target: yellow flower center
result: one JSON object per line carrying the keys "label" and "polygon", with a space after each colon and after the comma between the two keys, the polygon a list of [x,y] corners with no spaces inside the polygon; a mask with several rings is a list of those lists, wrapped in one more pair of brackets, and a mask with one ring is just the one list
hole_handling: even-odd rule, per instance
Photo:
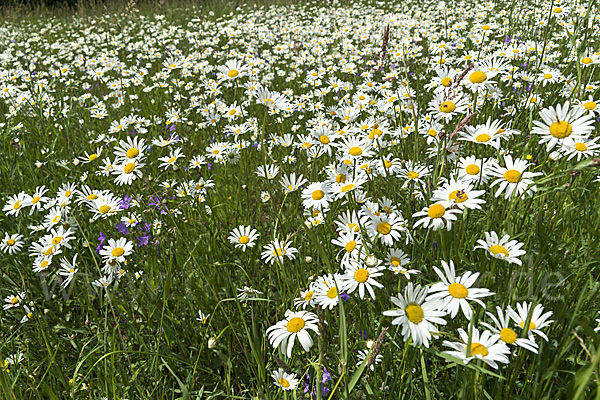
{"label": "yellow flower center", "polygon": [[470,175],[475,175],[479,174],[480,170],[479,166],[475,164],[469,164],[465,169],[466,173]]}
{"label": "yellow flower center", "polygon": [[554,8],[553,12],[556,13],[560,13],[562,12],[562,8],[558,7],[556,8]]}
{"label": "yellow flower center", "polygon": [[472,73],[469,78],[469,81],[474,84],[482,83],[487,80],[487,75],[482,71],[476,71]]}
{"label": "yellow flower center", "polygon": [[442,79],[441,83],[444,87],[448,87],[452,85],[452,79],[448,77],[446,77]]}
{"label": "yellow flower center", "polygon": [[98,158],[98,154],[94,153],[92,154],[88,157],[88,161],[90,162]]}
{"label": "yellow flower center", "polygon": [[59,237],[55,237],[51,242],[53,245],[57,245],[61,243],[64,238],[65,237],[57,236]]}
{"label": "yellow flower center", "polygon": [[360,147],[356,146],[354,147],[352,147],[349,149],[349,153],[353,156],[359,156],[362,154],[362,150]]}
{"label": "yellow flower center", "polygon": [[359,232],[360,228],[358,224],[353,223],[349,223],[351,224],[348,224],[348,227],[354,232]]}
{"label": "yellow flower center", "polygon": [[502,341],[506,343],[511,344],[515,343],[517,339],[517,335],[512,329],[508,328],[503,328],[500,332],[500,337]]}
{"label": "yellow flower center", "polygon": [[13,246],[16,242],[14,239],[10,239],[7,241],[7,245],[9,246]]}
{"label": "yellow flower center", "polygon": [[86,199],[89,200],[94,200],[98,198],[99,197],[95,194],[92,194],[88,195]]}
{"label": "yellow flower center", "polygon": [[578,151],[582,152],[587,150],[587,146],[583,143],[576,143],[575,148]]}
{"label": "yellow flower center", "polygon": [[589,64],[593,62],[593,61],[590,57],[587,57],[583,58],[581,62],[584,64]]}
{"label": "yellow flower center", "polygon": [[428,135],[433,137],[437,136],[437,131],[433,129],[431,129],[428,131]]}
{"label": "yellow flower center", "polygon": [[169,163],[173,163],[176,159],[176,157],[173,157],[169,159],[168,162]]}
{"label": "yellow flower center", "polygon": [[353,251],[356,247],[357,244],[356,241],[349,241],[345,246],[345,250],[349,253]]}
{"label": "yellow flower center", "polygon": [[590,101],[583,104],[584,108],[587,110],[592,110],[596,108],[597,104],[594,102]]}
{"label": "yellow flower center", "polygon": [[52,255],[54,252],[54,246],[50,246],[45,252],[44,250],[44,255]]}
{"label": "yellow flower center", "polygon": [[336,177],[336,183],[345,183],[346,179],[346,176],[343,174],[338,174]]}
{"label": "yellow flower center", "polygon": [[19,298],[17,297],[13,297],[11,300],[11,304],[13,304],[13,305],[18,303],[19,302]]}
{"label": "yellow flower center", "polygon": [[35,204],[39,202],[41,198],[40,196],[37,196],[33,198],[31,202],[33,204]]}
{"label": "yellow flower center", "polygon": [[419,324],[424,318],[424,312],[421,306],[420,306],[416,304],[409,304],[405,309],[405,311],[406,315],[410,322],[414,323],[415,324]]}
{"label": "yellow flower center", "polygon": [[554,138],[562,139],[571,135],[572,131],[572,127],[570,123],[565,121],[558,121],[551,124],[549,128],[550,133]]}
{"label": "yellow flower center", "polygon": [[377,137],[381,136],[383,132],[380,129],[376,128],[370,132],[369,137],[370,139],[374,139],[376,135]]}
{"label": "yellow flower center", "polygon": [[61,217],[60,215],[56,215],[52,220],[53,223],[58,223],[59,220],[60,222]]}
{"label": "yellow flower center", "polygon": [[249,237],[244,235],[239,238],[239,243],[241,244],[245,244],[249,243]]}
{"label": "yellow flower center", "polygon": [[322,199],[323,198],[325,194],[324,191],[320,190],[315,190],[312,194],[312,199],[317,201]]}
{"label": "yellow flower center", "polygon": [[111,209],[112,208],[108,205],[104,205],[98,208],[100,209],[98,210],[101,214],[105,214],[109,212]]}
{"label": "yellow flower center", "polygon": [[17,209],[21,208],[22,204],[21,205],[21,201],[18,201],[14,204],[13,209],[17,210]]}
{"label": "yellow flower center", "polygon": [[510,256],[507,250],[504,246],[499,245],[495,245],[490,247],[490,251],[495,255],[502,254],[506,257]]}
{"label": "yellow flower center", "polygon": [[44,260],[40,265],[41,268],[44,269],[48,266],[49,262],[46,260]]}
{"label": "yellow flower center", "polygon": [[234,78],[239,75],[239,71],[238,71],[234,69],[228,72],[228,76],[231,78]]}
{"label": "yellow flower center", "polygon": [[312,296],[314,295],[314,291],[309,291],[309,293],[308,291],[304,297],[305,301],[307,301],[311,300]]}
{"label": "yellow flower center", "polygon": [[278,248],[273,251],[273,255],[276,256],[282,257],[285,253],[286,255],[286,250],[281,248]]}
{"label": "yellow flower center", "polygon": [[354,278],[357,282],[361,283],[365,283],[368,279],[369,277],[369,273],[366,269],[362,268],[359,268],[354,274]]}
{"label": "yellow flower center", "polygon": [[505,180],[511,183],[516,183],[520,180],[521,176],[521,174],[519,171],[515,170],[507,170],[503,175]]}
{"label": "yellow flower center", "polygon": [[124,166],[124,171],[126,174],[130,174],[135,168],[135,163],[129,163]]}
{"label": "yellow flower center", "polygon": [[69,189],[68,191],[66,191],[64,196],[66,197],[70,197],[72,193],[71,189],[70,191]]}
{"label": "yellow flower center", "polygon": [[235,114],[236,112],[236,110],[234,109],[231,110],[227,113],[231,116]]}
{"label": "yellow flower center", "polygon": [[350,185],[345,185],[345,186],[341,188],[341,192],[345,192],[344,193],[349,191],[353,189],[356,186],[353,184],[348,184]]}
{"label": "yellow flower center", "polygon": [[440,218],[444,215],[446,210],[445,207],[440,204],[435,204],[431,206],[430,206],[428,210],[428,216],[433,219]]}
{"label": "yellow flower center", "polygon": [[[531,323],[530,321],[528,330],[531,330],[536,329],[536,325],[532,322]],[[524,322],[526,321],[522,321],[520,324],[521,328],[524,328]]]}
{"label": "yellow flower center", "polygon": [[461,203],[469,199],[468,198],[467,194],[464,191],[460,190],[456,190],[449,194],[449,200],[455,200],[456,203]]}
{"label": "yellow flower center", "polygon": [[444,101],[439,107],[439,111],[445,113],[451,113],[456,109],[456,105],[451,101]]}
{"label": "yellow flower center", "polygon": [[476,355],[480,355],[484,357],[488,356],[489,352],[487,348],[483,345],[479,343],[472,343],[471,346],[470,352],[468,356],[470,357]]}
{"label": "yellow flower center", "polygon": [[491,28],[490,26],[486,24],[487,25],[483,25],[482,28],[484,30],[490,30]]}
{"label": "yellow flower center", "polygon": [[284,388],[288,388],[290,385],[289,381],[284,378],[280,378],[278,381],[279,385]]}
{"label": "yellow flower center", "polygon": [[476,139],[477,142],[484,143],[490,140],[492,138],[487,134],[481,134],[477,136]]}
{"label": "yellow flower center", "polygon": [[292,333],[296,333],[303,329],[305,325],[305,321],[301,318],[299,317],[295,317],[289,320],[286,326],[288,331]]}
{"label": "yellow flower center", "polygon": [[136,148],[129,148],[131,149],[127,150],[126,155],[129,158],[134,158],[138,156],[139,154],[139,150]]}
{"label": "yellow flower center", "polygon": [[329,138],[327,135],[322,135],[319,137],[319,141],[323,144],[327,144],[330,143],[330,139]]}
{"label": "yellow flower center", "polygon": [[401,260],[400,259],[396,257],[392,257],[390,261],[392,265],[397,266],[399,266],[401,264]]}
{"label": "yellow flower center", "polygon": [[331,299],[336,298],[338,294],[337,288],[335,287],[333,287],[329,289],[326,294],[327,294],[327,297]]}
{"label": "yellow flower center", "polygon": [[115,257],[120,257],[124,254],[125,250],[123,248],[119,247],[113,249],[111,253],[112,256]]}
{"label": "yellow flower center", "polygon": [[417,179],[419,177],[419,173],[412,171],[407,173],[407,177],[410,179]]}
{"label": "yellow flower center", "polygon": [[543,75],[544,79],[550,79],[552,78],[552,74],[547,74],[549,73]]}
{"label": "yellow flower center", "polygon": [[450,294],[452,297],[460,299],[465,298],[468,296],[468,290],[463,284],[457,283],[453,283],[449,285],[448,290]]}
{"label": "yellow flower center", "polygon": [[387,222],[383,221],[378,224],[376,230],[383,235],[388,235],[391,231],[391,225]]}

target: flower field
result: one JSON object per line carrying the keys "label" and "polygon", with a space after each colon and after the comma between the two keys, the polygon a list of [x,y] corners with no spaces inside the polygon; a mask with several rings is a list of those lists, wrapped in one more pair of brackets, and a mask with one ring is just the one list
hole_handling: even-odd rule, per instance
{"label": "flower field", "polygon": [[437,2],[311,1],[182,4],[138,10],[134,2],[88,15],[59,15],[0,20],[0,366],[0,398],[18,399],[600,399],[600,282],[600,6],[597,1]]}

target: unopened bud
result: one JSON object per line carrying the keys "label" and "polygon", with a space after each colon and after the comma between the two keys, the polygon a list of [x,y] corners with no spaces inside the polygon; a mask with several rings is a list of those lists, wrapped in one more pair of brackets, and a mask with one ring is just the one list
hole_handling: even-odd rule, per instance
{"label": "unopened bud", "polygon": [[212,349],[216,348],[217,344],[217,339],[214,337],[212,337],[208,339],[208,348]]}
{"label": "unopened bud", "polygon": [[373,267],[377,265],[378,261],[377,257],[373,254],[369,254],[366,258],[365,260],[365,264],[369,267]]}
{"label": "unopened bud", "polygon": [[313,258],[309,256],[306,256],[305,259],[305,263],[309,264],[313,262]]}

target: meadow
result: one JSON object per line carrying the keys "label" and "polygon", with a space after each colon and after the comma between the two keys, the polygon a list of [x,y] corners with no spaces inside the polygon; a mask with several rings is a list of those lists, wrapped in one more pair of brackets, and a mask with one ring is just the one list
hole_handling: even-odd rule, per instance
{"label": "meadow", "polygon": [[229,3],[215,0],[197,4],[189,2],[136,5],[135,1],[64,11],[1,9],[0,30],[0,398],[16,399],[600,399],[600,227],[600,8],[597,1],[530,0],[489,2],[409,0],[404,2],[343,0]]}

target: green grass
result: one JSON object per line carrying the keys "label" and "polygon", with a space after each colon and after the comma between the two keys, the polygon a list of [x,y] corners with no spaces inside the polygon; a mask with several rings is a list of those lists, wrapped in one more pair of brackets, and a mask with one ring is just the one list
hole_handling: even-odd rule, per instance
{"label": "green grass", "polygon": [[[282,392],[270,376],[280,367],[313,381],[332,378],[314,388],[316,398],[385,399],[600,399],[600,337],[597,332],[600,220],[597,152],[580,160],[554,159],[532,131],[541,107],[526,108],[528,95],[538,95],[544,108],[593,97],[599,104],[599,65],[585,66],[578,61],[600,50],[597,2],[569,4],[575,25],[571,36],[550,13],[551,3],[496,4],[487,11],[484,4],[469,1],[441,9],[428,2],[292,2],[253,1],[246,4],[214,0],[196,5],[187,2],[94,4],[65,11],[40,6],[33,12],[16,4],[2,8],[0,53],[9,55],[0,67],[0,92],[9,81],[28,97],[18,112],[11,112],[12,97],[0,98],[0,205],[22,190],[30,195],[44,184],[51,199],[65,182],[138,199],[141,225],[122,235],[115,227],[131,209],[97,221],[85,205],[72,204],[69,222],[77,238],[41,272],[35,273],[28,249],[50,231],[34,232],[28,227],[41,224],[47,211],[0,216],[0,235],[21,233],[25,244],[17,254],[0,253],[0,297],[26,292],[22,306],[0,311],[0,361],[22,352],[22,361],[5,365],[0,375],[0,397],[10,399],[293,399],[310,398],[302,383],[294,392]],[[483,299],[486,309],[472,302],[472,325],[490,321],[485,312],[527,301],[553,312],[553,323],[543,330],[549,341],[536,337],[539,354],[511,346],[510,362],[495,369],[478,360],[466,365],[445,353],[444,340],[457,341],[459,327],[469,332],[468,321],[461,312],[441,329],[428,348],[413,346],[383,312],[395,307],[389,298],[405,291],[408,280],[387,270],[376,280],[385,286],[361,301],[356,291],[330,311],[308,307],[322,319],[311,350],[305,353],[296,341],[291,358],[271,346],[265,331],[294,309],[294,299],[319,275],[340,272],[335,221],[343,211],[362,209],[356,201],[332,201],[323,225],[307,227],[300,190],[285,194],[279,180],[283,174],[302,174],[310,183],[326,180],[325,170],[336,155],[310,159],[305,149],[271,145],[272,136],[309,134],[308,120],[318,115],[346,128],[343,118],[331,116],[328,109],[354,97],[365,78],[340,71],[324,72],[321,88],[333,77],[354,84],[346,97],[330,91],[320,99],[321,112],[308,106],[319,101],[300,98],[315,89],[304,85],[313,69],[340,64],[332,55],[344,52],[343,34],[354,41],[344,59],[354,52],[360,73],[372,57],[379,60],[387,18],[421,21],[421,27],[398,26],[392,20],[384,70],[371,79],[381,85],[393,68],[397,75],[387,83],[397,97],[405,81],[415,92],[411,109],[380,111],[368,105],[350,125],[359,127],[371,116],[384,128],[385,140],[377,140],[370,167],[390,156],[431,167],[423,187],[387,173],[369,177],[363,186],[366,196],[376,202],[386,198],[402,213],[413,240],[407,243],[403,237],[393,247],[408,253],[411,268],[421,270],[410,282],[429,286],[440,281],[433,268],[453,259],[458,276],[470,271],[481,273],[476,285],[496,293]],[[543,68],[555,67],[566,79],[527,90],[528,80],[494,80],[503,93],[491,99],[465,91],[468,104],[480,103],[468,126],[483,124],[490,118],[520,132],[502,143],[502,150],[450,137],[467,112],[444,124],[439,146],[428,146],[423,124],[434,95],[424,87],[436,76],[433,50],[442,42],[464,43],[443,53],[448,65],[465,71],[467,53],[486,62],[504,48],[506,36],[526,42],[522,56],[505,61],[525,74],[538,76]],[[204,94],[205,79],[217,79],[210,71],[185,75],[177,68],[150,93],[133,84],[121,90],[126,103],[118,109],[109,83],[124,84],[118,69],[110,67],[103,82],[83,73],[107,52],[127,69],[151,63],[143,82],[148,87],[163,68],[164,55],[176,48],[184,55],[213,52],[193,62],[215,68],[234,58],[230,50],[248,51],[247,42],[268,67],[257,66],[256,82],[273,73],[268,89],[282,93],[289,88],[306,109],[274,116],[243,91],[247,76],[220,86],[221,94],[208,93],[194,108],[192,97]],[[533,196],[495,197],[497,187],[482,185],[483,209],[464,211],[447,231],[415,227],[413,214],[431,205],[432,191],[456,170],[448,142],[460,143],[459,156],[496,159],[504,166],[503,153],[531,162],[526,171],[537,172]],[[154,145],[145,154],[143,176],[126,185],[115,185],[114,176],[97,175],[106,157],[114,161],[113,149],[134,127],[112,134],[111,123],[131,114],[150,120],[147,132],[135,134],[147,142],[176,133],[183,142],[164,148]],[[234,143],[224,117],[214,124],[201,111],[214,101],[245,106],[238,123],[253,121],[239,162],[188,168],[191,157],[204,154],[213,141]],[[91,284],[102,276],[103,258],[95,252],[101,232],[109,239],[128,238],[135,247],[121,267],[127,273],[104,289]],[[522,266],[498,260],[473,246],[491,230],[523,243]],[[270,265],[261,258],[263,247],[275,239],[288,240],[298,251],[295,259]],[[252,226],[261,234],[254,247],[242,252],[226,239],[238,225]],[[377,339],[389,327],[376,346],[384,359],[373,371],[358,365],[357,351],[367,349],[367,339]],[[215,181],[199,202],[196,195],[179,196],[181,183],[202,179]],[[72,260],[76,253],[78,273],[66,289],[60,287],[60,257]],[[385,261],[389,247],[365,230],[361,237],[379,259]],[[282,171],[270,181],[255,175],[257,166],[275,163]],[[164,170],[158,160],[180,146],[185,157]],[[467,39],[482,23],[498,24],[480,42]],[[101,100],[107,105],[107,118],[96,119],[89,108]],[[188,121],[166,125],[165,112],[174,108]],[[236,297],[245,285],[263,293],[243,302]],[[47,70],[43,99],[32,78]],[[90,163],[72,161],[101,147],[103,151]],[[278,43],[291,45],[288,59],[272,51]],[[37,75],[17,75],[35,60]],[[53,62],[70,68],[70,77],[57,73]],[[343,30],[366,29],[364,41]],[[323,54],[312,53],[312,39],[322,42]],[[289,81],[277,75],[280,70],[300,75]],[[199,310],[210,315],[204,324],[196,320]],[[137,246],[142,235],[151,235],[150,244]],[[544,52],[526,51],[534,40]],[[598,137],[599,122],[595,120],[590,138]],[[407,137],[390,135],[410,126]],[[294,164],[282,162],[289,154],[298,157]],[[34,310],[23,324],[25,305]],[[264,203],[260,196],[264,190],[272,197]],[[375,99],[386,101],[384,94],[370,93]],[[162,57],[149,58],[151,47]],[[422,30],[415,42],[405,40]],[[285,27],[303,27],[287,34]],[[160,184],[176,179],[172,188]],[[572,92],[563,91],[572,82]]]}

